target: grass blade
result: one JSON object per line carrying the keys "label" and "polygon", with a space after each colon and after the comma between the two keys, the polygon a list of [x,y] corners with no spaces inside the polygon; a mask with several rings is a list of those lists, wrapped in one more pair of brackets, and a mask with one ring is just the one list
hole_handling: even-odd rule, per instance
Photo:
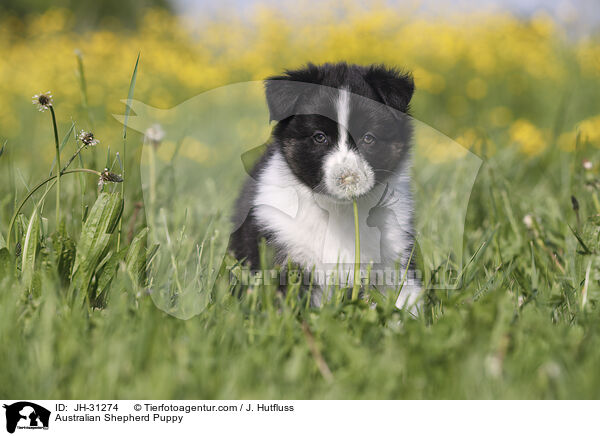
{"label": "grass blade", "polygon": [[71,295],[77,294],[76,299],[82,303],[90,297],[90,283],[94,274],[108,250],[111,237],[121,216],[123,208],[123,201],[120,193],[102,193],[95,202],[82,229],[80,238],[77,247],[75,262],[73,269]]}
{"label": "grass blade", "polygon": [[86,111],[91,128],[94,129],[94,122],[93,117],[91,111],[89,107],[87,89],[87,85],[85,77],[84,67],[83,62],[83,56],[80,50],[76,50],[75,53],[77,60],[78,69],[77,73],[79,78],[79,84],[81,93],[82,103],[83,109]]}
{"label": "grass blade", "polygon": [[35,267],[36,255],[39,242],[40,228],[40,223],[37,206],[33,211],[33,212],[29,221],[25,235],[22,252],[22,279],[26,285],[27,289],[31,289],[35,271]]}
{"label": "grass blade", "polygon": [[584,250],[583,254],[587,255],[592,253],[576,230],[574,229],[569,225],[568,226],[569,228],[576,238]]}
{"label": "grass blade", "polygon": [[52,242],[55,258],[56,271],[57,271],[61,284],[66,285],[69,280],[75,258],[76,248],[74,242],[68,235],[63,222],[59,228],[52,237]]}
{"label": "grass blade", "polygon": [[12,271],[15,271],[12,267],[12,259],[8,248],[4,247],[5,248],[0,248],[0,282],[7,277],[12,276]]}
{"label": "grass blade", "polygon": [[148,227],[145,227],[135,236],[130,245],[126,258],[126,268],[129,275],[134,284],[138,286],[143,282],[146,269],[146,254],[147,238],[149,231]]}
{"label": "grass blade", "polygon": [[[126,158],[126,140],[128,120],[131,107],[131,103],[133,98],[139,62],[141,52],[138,52],[138,54],[131,79],[128,94],[125,112],[123,132],[123,163],[122,176],[125,181],[125,165],[127,161]],[[117,243],[117,252],[120,248],[120,242],[121,236],[122,222],[123,221],[119,220],[118,228]],[[121,185],[121,194],[124,201],[124,181]]]}
{"label": "grass blade", "polygon": [[96,289],[94,290],[93,303],[95,307],[103,307],[106,305],[111,284],[117,273],[119,263],[123,258],[125,254],[125,250],[122,250],[119,254],[112,251],[104,258],[95,273],[96,277]]}
{"label": "grass blade", "polygon": [[136,81],[139,62],[141,52],[138,54],[132,75],[128,92],[128,96],[127,99],[124,119],[123,138],[125,141],[126,137],[127,129],[129,113],[130,113],[131,103],[133,99],[134,91]]}

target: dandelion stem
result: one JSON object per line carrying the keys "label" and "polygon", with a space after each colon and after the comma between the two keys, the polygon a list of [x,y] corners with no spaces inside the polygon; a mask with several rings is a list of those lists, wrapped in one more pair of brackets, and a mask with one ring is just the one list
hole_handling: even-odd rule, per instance
{"label": "dandelion stem", "polygon": [[[42,187],[57,178],[57,186],[58,184],[58,176],[50,176],[50,177],[42,181],[35,186],[26,196],[21,202],[13,215],[9,224],[7,237],[6,242],[7,247],[10,247],[10,242],[12,231],[16,218],[27,201]],[[101,172],[93,170],[84,168],[80,168],[67,171],[64,170],[60,172],[60,175],[63,175],[76,173],[80,173],[84,172],[93,174],[99,177],[101,176]]]}
{"label": "dandelion stem", "polygon": [[53,126],[55,142],[56,154],[57,181],[56,198],[56,223],[57,229],[60,225],[60,199],[61,185],[60,180],[62,171],[60,170],[61,166],[60,157],[60,148],[58,136],[58,132],[56,120],[55,113],[53,106],[49,106],[52,117]]}
{"label": "dandelion stem", "polygon": [[360,242],[359,225],[358,208],[356,198],[353,201],[354,224],[355,230],[355,252],[354,273],[353,278],[352,301],[357,301],[360,288]]}

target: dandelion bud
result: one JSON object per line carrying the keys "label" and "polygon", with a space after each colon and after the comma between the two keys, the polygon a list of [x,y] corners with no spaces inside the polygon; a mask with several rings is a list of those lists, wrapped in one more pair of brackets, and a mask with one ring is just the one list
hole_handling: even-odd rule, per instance
{"label": "dandelion bud", "polygon": [[579,203],[575,196],[572,195],[571,197],[572,207],[575,212],[579,211]]}
{"label": "dandelion bud", "polygon": [[110,182],[115,183],[119,183],[123,182],[123,180],[122,176],[116,174],[111,172],[106,168],[105,169],[100,175],[98,183],[98,190],[101,191],[105,183]]}
{"label": "dandelion bud", "polygon": [[108,171],[108,169],[106,169],[102,172],[101,177],[107,182],[111,182],[118,183],[123,182],[123,178],[121,176],[114,173]]}

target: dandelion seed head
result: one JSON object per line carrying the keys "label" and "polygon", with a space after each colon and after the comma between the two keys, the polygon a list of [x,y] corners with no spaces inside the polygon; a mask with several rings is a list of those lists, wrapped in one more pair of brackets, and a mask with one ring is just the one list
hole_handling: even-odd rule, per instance
{"label": "dandelion seed head", "polygon": [[144,134],[145,136],[145,142],[152,145],[157,146],[161,143],[164,138],[165,134],[164,130],[160,124],[154,124],[146,130]]}
{"label": "dandelion seed head", "polygon": [[523,222],[528,229],[530,229],[532,228],[534,223],[532,215],[528,214],[523,217]]}
{"label": "dandelion seed head", "polygon": [[593,165],[591,161],[587,159],[584,159],[582,162],[582,167],[586,170],[591,170],[593,167]]}
{"label": "dandelion seed head", "polygon": [[33,104],[38,106],[39,111],[44,111],[50,108],[53,104],[53,100],[52,95],[50,91],[47,91],[49,92],[34,95],[32,98],[32,102]]}
{"label": "dandelion seed head", "polygon": [[325,186],[330,194],[340,199],[352,199],[368,192],[373,186],[375,182],[373,171],[367,162],[354,152],[342,151],[331,154],[326,161],[324,166],[325,178]]}

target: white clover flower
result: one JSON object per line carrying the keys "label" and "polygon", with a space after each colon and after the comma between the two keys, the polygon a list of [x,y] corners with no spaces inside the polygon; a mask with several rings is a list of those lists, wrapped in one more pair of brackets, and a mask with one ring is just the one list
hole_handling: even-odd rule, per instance
{"label": "white clover flower", "polygon": [[44,111],[50,108],[53,104],[53,100],[52,95],[50,91],[47,91],[49,92],[34,95],[32,98],[32,102],[33,104],[38,106],[39,111],[43,112]]}

